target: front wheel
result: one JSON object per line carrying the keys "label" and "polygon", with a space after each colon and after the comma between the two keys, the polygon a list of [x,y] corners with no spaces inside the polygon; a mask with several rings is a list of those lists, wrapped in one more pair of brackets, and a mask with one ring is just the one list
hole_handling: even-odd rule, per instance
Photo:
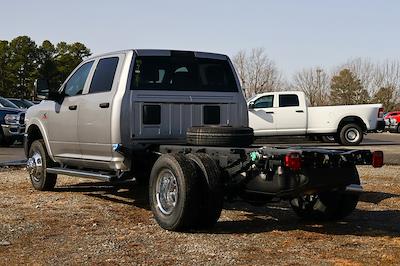
{"label": "front wheel", "polygon": [[335,136],[331,135],[333,136],[323,136],[321,137],[321,141],[325,143],[334,143],[335,141]]}
{"label": "front wheel", "polygon": [[46,169],[54,165],[54,162],[50,158],[48,154],[43,140],[35,140],[31,145],[29,151],[29,157],[27,163],[27,171],[29,172],[32,185],[37,190],[44,191],[48,191],[54,189],[56,182],[57,178],[57,174],[51,174],[46,172]]}
{"label": "front wheel", "polygon": [[[7,147],[11,146],[14,142],[14,139],[10,138],[7,138],[5,137],[3,132],[1,132],[0,133],[0,146],[3,147]],[[1,131],[1,128],[0,130]]]}
{"label": "front wheel", "polygon": [[362,142],[363,138],[363,131],[362,129],[359,125],[351,123],[346,125],[341,128],[339,134],[339,138],[340,144],[349,146],[353,146],[358,145]]}

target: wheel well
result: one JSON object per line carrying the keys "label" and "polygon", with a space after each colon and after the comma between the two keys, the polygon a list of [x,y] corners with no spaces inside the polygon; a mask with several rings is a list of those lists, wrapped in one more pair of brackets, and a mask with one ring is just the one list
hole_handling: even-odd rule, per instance
{"label": "wheel well", "polygon": [[32,125],[28,128],[27,135],[28,133],[27,140],[27,147],[29,152],[29,150],[31,145],[34,141],[39,139],[43,139],[42,133],[41,132],[38,126],[34,125]]}
{"label": "wheel well", "polygon": [[338,134],[342,128],[346,125],[352,123],[359,125],[362,129],[364,131],[368,130],[367,129],[367,127],[361,118],[356,116],[350,116],[343,118],[340,122],[338,126]]}

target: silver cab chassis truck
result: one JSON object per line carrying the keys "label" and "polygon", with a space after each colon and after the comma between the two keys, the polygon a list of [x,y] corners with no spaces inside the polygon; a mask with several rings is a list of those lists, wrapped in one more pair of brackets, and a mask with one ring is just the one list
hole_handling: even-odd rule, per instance
{"label": "silver cab chassis truck", "polygon": [[40,104],[29,108],[26,115],[25,151],[28,158],[27,167],[33,187],[38,190],[53,190],[58,174],[99,179],[117,184],[132,180],[148,185],[150,204],[155,219],[162,228],[175,231],[210,228],[219,220],[224,200],[241,199],[254,204],[262,204],[279,200],[288,200],[296,214],[303,219],[336,220],[349,215],[355,208],[362,189],[356,165],[372,165],[377,168],[383,166],[383,153],[379,151],[285,147],[269,147],[253,146],[253,130],[248,127],[247,105],[231,62],[226,55],[196,52],[160,50],[127,50],[88,58],[75,69],[58,90],[53,90],[45,78],[36,81],[37,94],[47,99]]}

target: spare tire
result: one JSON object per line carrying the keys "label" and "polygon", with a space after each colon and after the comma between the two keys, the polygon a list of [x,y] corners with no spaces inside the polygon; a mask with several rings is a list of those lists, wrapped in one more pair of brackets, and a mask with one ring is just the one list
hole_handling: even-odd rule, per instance
{"label": "spare tire", "polygon": [[218,146],[241,147],[245,147],[249,146],[253,143],[254,137],[254,133],[252,128],[246,127],[219,127],[206,126],[202,127],[192,127],[187,130],[187,142],[189,145],[204,146]]}

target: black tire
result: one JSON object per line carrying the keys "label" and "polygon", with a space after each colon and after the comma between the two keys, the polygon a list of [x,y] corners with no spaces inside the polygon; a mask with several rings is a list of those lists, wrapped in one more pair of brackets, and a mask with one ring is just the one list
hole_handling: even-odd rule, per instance
{"label": "black tire", "polygon": [[57,174],[51,174],[46,172],[46,169],[55,165],[55,164],[50,158],[47,152],[46,147],[44,142],[41,138],[40,140],[35,140],[31,145],[29,151],[29,156],[28,160],[34,157],[35,153],[40,154],[40,160],[42,167],[36,171],[30,173],[30,177],[32,185],[36,190],[43,191],[48,191],[53,190],[56,184],[57,178]]}
{"label": "black tire", "polygon": [[[198,222],[200,206],[200,193],[201,191],[195,163],[191,160],[181,154],[165,154],[160,156],[153,166],[150,178],[149,194],[150,204],[153,214],[158,224],[164,229],[174,231],[180,231],[188,229],[195,228],[196,223]],[[163,197],[162,193],[157,192],[161,187],[161,181],[167,177],[171,177],[172,174],[175,181],[177,194],[175,196]],[[172,207],[162,203],[169,199],[176,202]],[[175,193],[168,186],[167,193]],[[167,181],[169,186],[171,181]]]}
{"label": "black tire", "polygon": [[221,173],[218,166],[212,158],[208,155],[204,153],[198,153],[194,154],[188,154],[187,157],[191,160],[197,165],[198,169],[198,176],[202,178],[200,181],[202,190],[201,195],[200,216],[198,221],[197,228],[204,229],[213,227],[216,223],[220,217],[223,206],[223,184],[222,180]]}
{"label": "black tire", "polygon": [[[293,210],[299,217],[306,220],[327,221],[333,221],[341,219],[349,215],[355,209],[359,199],[359,194],[347,194],[339,190],[335,190],[333,191],[327,191],[311,195],[307,195],[295,198],[290,201]],[[352,180],[352,184],[360,184],[359,176],[356,169],[354,168],[349,170],[350,177]]]}
{"label": "black tire", "polygon": [[192,127],[187,130],[187,143],[191,145],[202,146],[222,146],[241,147],[245,147],[249,146],[253,144],[254,138],[254,132],[252,128],[246,127],[212,127]]}
{"label": "black tire", "polygon": [[7,147],[11,146],[14,142],[14,139],[8,138],[5,137],[4,134],[0,128],[0,146],[3,147]]}
{"label": "black tire", "polygon": [[325,143],[332,143],[336,142],[335,137],[333,136],[321,136],[321,141]]}
{"label": "black tire", "polygon": [[399,125],[397,127],[397,133],[400,133],[400,122]]}
{"label": "black tire", "polygon": [[343,126],[340,130],[339,135],[340,144],[348,146],[354,146],[358,145],[362,142],[363,138],[363,131],[361,127],[357,124],[351,123],[352,124],[347,124]]}

